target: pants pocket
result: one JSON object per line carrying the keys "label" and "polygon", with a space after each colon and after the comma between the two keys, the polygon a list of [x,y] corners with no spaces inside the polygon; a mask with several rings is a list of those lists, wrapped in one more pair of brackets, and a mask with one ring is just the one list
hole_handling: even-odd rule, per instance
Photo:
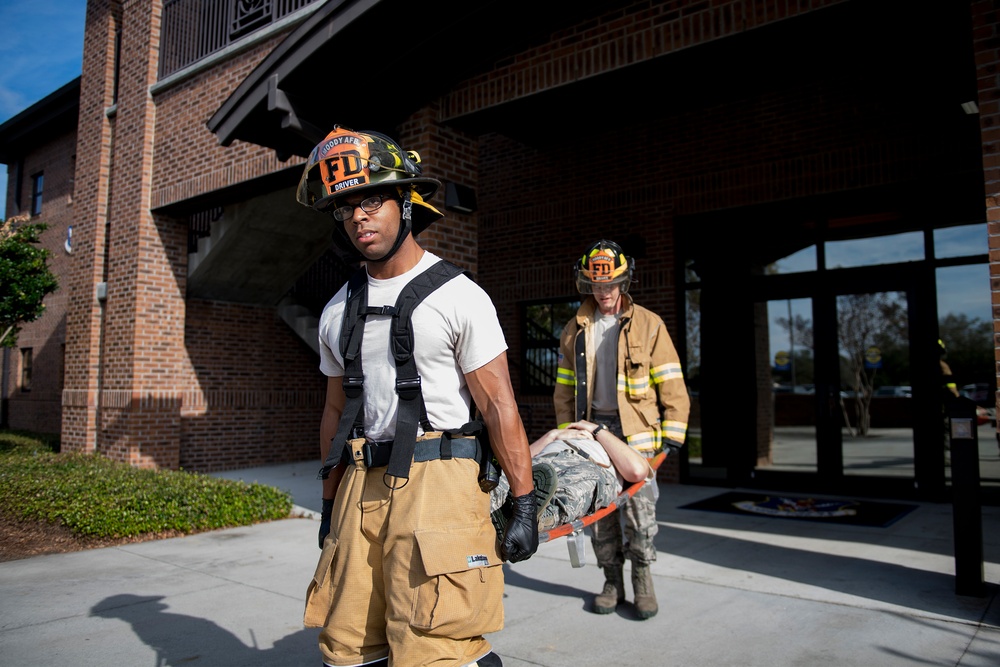
{"label": "pants pocket", "polygon": [[502,599],[504,581],[501,560],[497,552],[497,541],[495,531],[476,526],[445,531],[437,530],[421,530],[414,533],[427,580],[418,585],[410,624],[414,628],[432,635],[446,636],[457,639],[474,637],[498,631],[504,626]]}
{"label": "pants pocket", "polygon": [[331,609],[333,599],[335,594],[334,581],[331,572],[340,537],[331,532],[325,541],[314,575],[307,588],[304,621],[305,627],[324,627]]}

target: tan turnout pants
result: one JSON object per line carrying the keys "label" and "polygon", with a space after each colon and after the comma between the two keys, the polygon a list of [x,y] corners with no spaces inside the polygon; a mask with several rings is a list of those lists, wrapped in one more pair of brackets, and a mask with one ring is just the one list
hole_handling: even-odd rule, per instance
{"label": "tan turnout pants", "polygon": [[504,581],[496,534],[489,517],[489,497],[477,485],[478,465],[472,458],[413,462],[408,481],[385,477],[385,481],[402,488],[389,489],[383,480],[386,467],[365,469],[362,462],[349,463],[336,498],[331,524],[312,583],[308,587],[304,620],[306,627],[322,627],[319,644],[325,664],[337,666],[356,665],[387,657],[392,667],[457,667],[473,661],[492,650],[483,635],[503,628],[502,596]]}

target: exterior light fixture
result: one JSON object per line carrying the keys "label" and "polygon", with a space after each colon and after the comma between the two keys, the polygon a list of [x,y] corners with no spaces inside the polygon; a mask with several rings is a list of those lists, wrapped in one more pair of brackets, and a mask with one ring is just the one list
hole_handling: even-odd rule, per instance
{"label": "exterior light fixture", "polygon": [[963,111],[968,115],[974,115],[979,113],[979,107],[975,101],[968,101],[961,104]]}

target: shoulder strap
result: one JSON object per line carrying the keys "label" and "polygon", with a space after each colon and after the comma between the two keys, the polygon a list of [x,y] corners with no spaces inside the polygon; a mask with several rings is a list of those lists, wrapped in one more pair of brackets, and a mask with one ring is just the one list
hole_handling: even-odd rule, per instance
{"label": "shoulder strap", "polygon": [[[346,400],[344,409],[336,433],[331,441],[331,447],[319,475],[324,479],[328,478],[331,470],[338,465],[344,448],[352,430],[362,422],[361,406],[363,402],[363,371],[361,357],[361,342],[364,330],[363,321],[367,316],[367,270],[362,268],[350,276],[348,284],[344,315],[341,328],[339,346],[345,369],[343,383]],[[362,321],[362,326],[356,326]]]}
{"label": "shoulder strap", "polygon": [[459,275],[468,272],[445,260],[441,260],[413,279],[404,287],[396,301],[396,312],[393,316],[391,331],[391,347],[397,370],[396,389],[399,399],[394,442],[386,475],[407,479],[415,447],[418,421],[425,430],[430,430],[421,390],[421,383],[413,356],[414,343],[411,316],[413,311],[425,298],[439,287]]}

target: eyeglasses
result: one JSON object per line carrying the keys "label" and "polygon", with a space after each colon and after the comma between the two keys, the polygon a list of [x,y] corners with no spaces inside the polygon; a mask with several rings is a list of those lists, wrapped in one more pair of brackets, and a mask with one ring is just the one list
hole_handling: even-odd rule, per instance
{"label": "eyeglasses", "polygon": [[373,213],[381,208],[385,200],[394,200],[394,198],[385,194],[375,194],[363,200],[357,205],[346,204],[338,206],[332,212],[334,218],[339,221],[343,222],[351,219],[354,213],[355,208],[359,207],[366,213]]}

